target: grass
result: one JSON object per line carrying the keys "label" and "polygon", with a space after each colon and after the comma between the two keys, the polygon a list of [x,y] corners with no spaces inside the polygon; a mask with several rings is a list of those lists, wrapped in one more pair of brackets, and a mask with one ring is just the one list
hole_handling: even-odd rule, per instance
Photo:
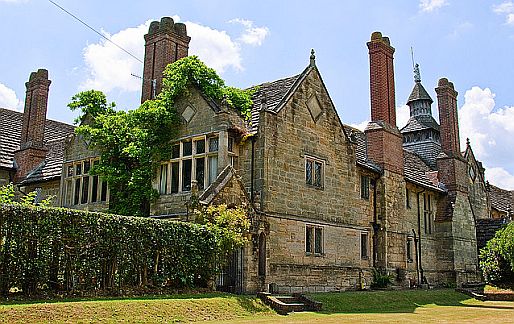
{"label": "grass", "polygon": [[474,323],[511,323],[514,317],[514,302],[481,302],[449,289],[424,291],[417,290],[407,291],[394,291],[323,293],[310,294],[311,298],[323,302],[323,310],[319,312],[296,313],[285,316],[278,315],[253,296],[238,296],[216,293],[205,294],[162,296],[139,298],[61,301],[49,302],[22,302],[0,305],[0,323],[86,323],[177,323],[201,321],[211,321],[227,323],[321,323],[325,324],[336,323],[361,323],[365,322],[386,323]]}

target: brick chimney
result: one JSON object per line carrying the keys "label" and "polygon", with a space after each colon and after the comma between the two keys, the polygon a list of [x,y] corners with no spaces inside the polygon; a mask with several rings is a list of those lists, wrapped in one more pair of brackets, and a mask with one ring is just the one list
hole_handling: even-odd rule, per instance
{"label": "brick chimney", "polygon": [[142,92],[141,102],[151,99],[161,92],[163,73],[167,65],[180,59],[188,56],[188,50],[190,38],[187,34],[186,25],[182,23],[174,23],[173,19],[169,17],[163,17],[160,22],[155,21],[151,22],[148,32],[145,36],[145,51]]}
{"label": "brick chimney", "polygon": [[437,94],[439,114],[440,124],[440,138],[442,150],[447,156],[461,156],[459,137],[459,131],[457,107],[457,98],[458,92],[454,90],[454,85],[445,78],[441,78],[438,82],[438,86],[435,90]]}
{"label": "brick chimney", "polygon": [[438,82],[438,86],[435,90],[437,94],[438,105],[440,124],[440,137],[442,152],[437,158],[437,166],[440,181],[445,184],[449,192],[453,192],[458,191],[466,193],[468,191],[467,184],[467,165],[460,150],[457,99],[458,92],[454,90],[454,85],[445,78],[441,78]]}
{"label": "brick chimney", "polygon": [[389,37],[383,37],[380,32],[375,32],[371,34],[371,39],[367,44],[369,52],[370,62],[370,89],[371,111],[371,121],[368,125],[365,131],[367,136],[368,148],[368,157],[384,169],[398,174],[403,175],[403,141],[402,136],[396,125],[395,93],[394,78],[393,55],[395,50],[390,44]]}
{"label": "brick chimney", "polygon": [[48,71],[45,69],[40,69],[36,72],[32,72],[28,82],[26,82],[26,96],[24,110],[20,145],[20,149],[16,151],[14,157],[17,167],[16,179],[18,180],[26,176],[28,172],[32,170],[44,160],[46,156],[47,149],[44,144],[44,138],[49,88],[51,82],[48,78]]}

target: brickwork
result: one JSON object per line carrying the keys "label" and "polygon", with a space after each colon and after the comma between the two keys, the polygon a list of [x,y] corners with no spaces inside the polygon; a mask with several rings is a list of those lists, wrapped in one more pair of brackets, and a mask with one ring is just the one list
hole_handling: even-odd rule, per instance
{"label": "brickwork", "polygon": [[163,17],[160,22],[154,21],[150,24],[148,32],[145,36],[145,53],[142,90],[141,102],[148,100],[153,98],[154,90],[153,80],[155,80],[155,95],[161,93],[163,73],[167,65],[172,63],[180,59],[188,56],[188,50],[190,38],[187,34],[186,25],[182,23],[175,23],[171,17]]}
{"label": "brickwork", "polygon": [[47,149],[44,144],[44,137],[48,97],[49,87],[51,82],[48,78],[48,71],[44,69],[40,69],[36,72],[32,72],[30,76],[29,80],[26,84],[26,95],[21,136],[20,149],[15,152],[15,159],[17,167],[16,179],[22,179],[30,171],[40,164],[46,158]]}
{"label": "brickwork", "polygon": [[449,156],[460,155],[459,130],[457,108],[457,98],[458,92],[454,90],[454,85],[445,78],[441,78],[438,83],[438,87],[436,89],[438,104],[440,124],[440,135],[442,151]]}
{"label": "brickwork", "polygon": [[368,157],[383,168],[383,169],[402,175],[404,171],[403,164],[403,137],[396,127],[392,127],[387,124],[380,122],[370,122],[365,131],[367,138]]}
{"label": "brickwork", "polygon": [[380,32],[374,32],[371,36],[371,40],[367,44],[369,50],[370,64],[370,83],[371,105],[371,121],[383,121],[393,126],[396,126],[395,97],[394,75],[393,60],[394,49],[390,44],[389,37],[383,37]]}

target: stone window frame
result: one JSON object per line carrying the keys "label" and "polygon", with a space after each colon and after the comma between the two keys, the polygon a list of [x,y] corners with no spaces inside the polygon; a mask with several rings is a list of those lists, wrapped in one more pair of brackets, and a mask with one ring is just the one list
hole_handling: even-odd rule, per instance
{"label": "stone window frame", "polygon": [[361,231],[359,236],[360,258],[362,260],[369,260],[370,252],[369,236],[369,232],[367,231]]}
{"label": "stone window frame", "polygon": [[414,240],[413,236],[407,235],[406,240],[405,250],[406,260],[407,263],[412,263],[414,262],[413,258],[414,254],[413,252],[415,251]]}
{"label": "stone window frame", "polygon": [[[308,256],[324,256],[324,241],[325,235],[324,230],[324,226],[317,225],[313,224],[305,224],[305,254]],[[309,243],[308,238],[310,234],[311,238]],[[315,244],[319,241],[319,245]]]}
{"label": "stone window frame", "polygon": [[433,226],[433,208],[432,210],[433,204],[432,197],[429,192],[425,192],[423,195],[423,205],[424,227],[424,233],[427,234],[432,234],[433,230],[432,228]]}
{"label": "stone window frame", "polygon": [[[326,161],[322,159],[314,157],[314,156],[305,154],[304,157],[304,177],[306,185],[310,187],[323,190],[324,186],[325,171]],[[320,165],[320,177],[318,182],[316,178],[315,169],[316,165]],[[307,167],[310,162],[311,164],[311,179],[308,178]]]}
{"label": "stone window frame", "polygon": [[362,174],[360,176],[360,198],[365,200],[369,200],[370,198],[370,177],[366,175]]}
{"label": "stone window frame", "polygon": [[63,206],[75,206],[93,204],[109,203],[109,189],[106,181],[102,180],[99,175],[93,175],[89,174],[89,170],[100,161],[98,157],[93,157],[64,163],[64,178],[63,201]]}
{"label": "stone window frame", "polygon": [[[220,143],[220,138],[218,133],[210,133],[208,134],[195,135],[183,138],[171,144],[172,150],[169,161],[163,161],[158,171],[157,179],[158,190],[161,195],[173,195],[187,193],[191,192],[192,182],[198,180],[197,175],[197,166],[198,160],[203,159],[204,166],[203,169],[203,185],[198,186],[200,191],[205,190],[216,178],[218,174]],[[191,184],[184,186],[184,161],[190,160],[191,164],[190,168],[191,172],[190,176]],[[191,154],[184,155],[184,143],[191,143]],[[196,143],[203,141],[203,152],[197,153],[198,147]],[[178,176],[176,180],[176,188],[173,188],[175,171]],[[174,148],[178,146],[178,156],[174,158]],[[174,166],[179,170],[173,170]],[[211,168],[215,169],[211,174]],[[213,144],[215,141],[217,145]]]}

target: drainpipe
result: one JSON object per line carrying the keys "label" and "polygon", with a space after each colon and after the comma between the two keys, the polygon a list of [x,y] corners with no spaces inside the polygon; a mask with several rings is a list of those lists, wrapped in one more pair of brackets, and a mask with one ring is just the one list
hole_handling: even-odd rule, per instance
{"label": "drainpipe", "polygon": [[416,233],[416,232],[413,228],[412,230],[414,237],[414,241],[416,252],[416,269],[418,286],[419,286],[420,280],[420,274],[419,263],[418,246],[418,239]]}
{"label": "drainpipe", "polygon": [[251,139],[251,177],[250,182],[251,180],[250,189],[250,199],[252,207],[255,208],[254,203],[254,176],[255,160],[255,156],[254,158],[255,152],[255,136],[252,136]]}
{"label": "drainpipe", "polygon": [[372,245],[373,243],[373,266],[375,269],[377,261],[377,257],[378,235],[379,225],[377,221],[377,181],[376,179],[372,179],[373,191],[373,220],[372,224],[373,230]]}
{"label": "drainpipe", "polygon": [[418,221],[417,225],[418,229],[418,240],[419,244],[418,245],[419,265],[420,277],[418,278],[420,286],[423,282],[424,278],[424,273],[422,265],[422,251],[421,247],[422,243],[421,226],[421,217],[420,204],[420,200],[419,195],[424,192],[425,192],[425,188],[421,191],[417,192],[417,211]]}

